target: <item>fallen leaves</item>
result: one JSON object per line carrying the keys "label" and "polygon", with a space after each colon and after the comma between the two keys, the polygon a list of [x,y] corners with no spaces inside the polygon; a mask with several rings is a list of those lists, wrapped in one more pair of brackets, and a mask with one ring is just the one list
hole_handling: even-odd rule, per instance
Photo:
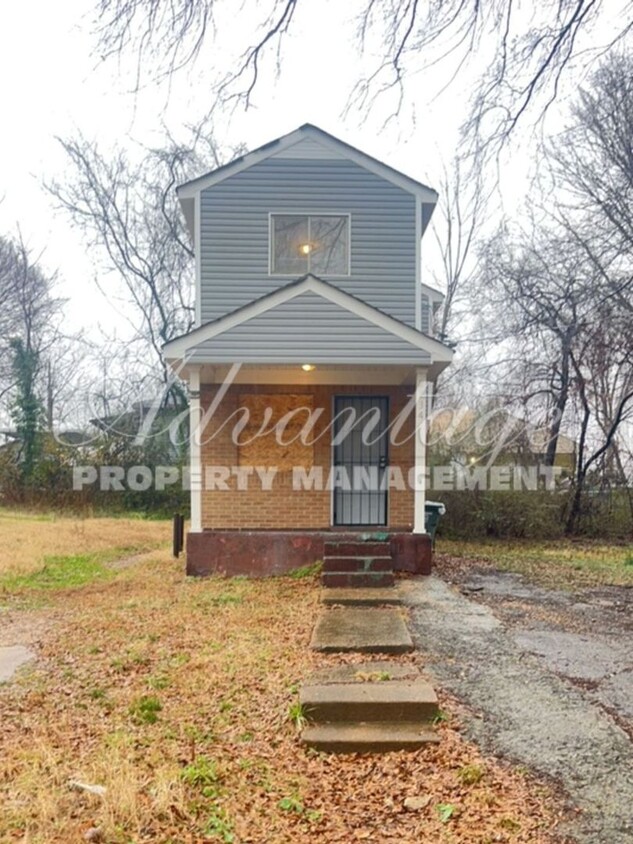
{"label": "fallen leaves", "polygon": [[[552,794],[530,779],[486,757],[461,736],[456,703],[442,694],[441,742],[414,753],[396,752],[382,755],[327,756],[303,748],[288,717],[299,683],[314,670],[330,665],[364,662],[364,655],[318,656],[306,647],[319,609],[317,580],[283,578],[255,581],[221,579],[190,580],[164,552],[118,572],[113,580],[74,591],[72,600],[60,595],[55,606],[58,622],[42,642],[40,666],[25,678],[0,690],[0,799],[5,817],[6,840],[34,844],[67,844],[89,840],[120,844],[124,842],[226,842],[266,844],[367,841],[383,844],[394,842],[549,844],[558,819]],[[423,654],[393,658],[423,667]],[[96,800],[91,783],[105,789]],[[84,788],[68,789],[69,778]]]}

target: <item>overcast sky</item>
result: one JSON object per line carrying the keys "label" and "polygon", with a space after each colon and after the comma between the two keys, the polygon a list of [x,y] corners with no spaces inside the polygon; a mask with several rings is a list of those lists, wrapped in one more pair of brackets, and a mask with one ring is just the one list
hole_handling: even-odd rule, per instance
{"label": "overcast sky", "polygon": [[[62,293],[69,298],[68,316],[72,325],[94,325],[97,320],[111,327],[121,320],[115,308],[105,305],[94,284],[95,262],[63,212],[56,210],[42,188],[42,179],[63,178],[65,163],[55,137],[83,133],[85,137],[98,139],[101,146],[135,141],[150,144],[164,123],[174,130],[187,121],[195,122],[210,105],[210,72],[231,63],[244,29],[232,3],[220,8],[219,29],[221,37],[208,39],[198,70],[181,73],[170,87],[148,84],[135,94],[133,65],[122,66],[115,60],[101,61],[97,53],[91,0],[23,0],[2,6],[0,26],[0,76],[2,83],[2,130],[0,142],[0,233],[13,233],[18,225],[34,250],[45,250],[44,264],[60,272]],[[282,78],[276,79],[270,65],[265,69],[250,111],[236,113],[214,127],[219,144],[244,144],[251,149],[306,122],[313,123],[428,184],[438,185],[442,163],[449,163],[457,144],[458,128],[467,111],[469,87],[476,69],[487,57],[480,55],[447,91],[442,89],[451,69],[447,64],[431,73],[416,73],[408,83],[409,102],[401,120],[383,129],[384,111],[379,105],[361,115],[353,111],[345,118],[340,117],[361,65],[353,40],[352,13],[359,3],[351,2],[349,21],[340,25],[342,3],[331,0],[302,4],[293,37],[286,43]],[[520,198],[524,188],[522,161],[530,160],[528,140],[514,160],[514,193]],[[248,3],[242,13],[244,25],[250,19]],[[335,26],[329,10],[337,9]],[[415,105],[415,121],[409,106]]]}

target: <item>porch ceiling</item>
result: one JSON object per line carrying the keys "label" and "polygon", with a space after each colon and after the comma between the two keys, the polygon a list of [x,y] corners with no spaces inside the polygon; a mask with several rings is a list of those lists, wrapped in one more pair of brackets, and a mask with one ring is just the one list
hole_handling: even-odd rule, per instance
{"label": "porch ceiling", "polygon": [[[356,385],[399,385],[414,386],[416,381],[416,367],[409,365],[341,365],[333,364],[315,365],[312,371],[304,371],[300,365],[242,364],[237,372],[228,365],[211,366],[203,365],[200,369],[200,384],[224,383],[229,377],[232,383],[241,384],[270,384],[308,386],[315,385],[339,385],[343,386]],[[427,367],[427,375],[431,380],[439,374],[434,372],[434,367]]]}

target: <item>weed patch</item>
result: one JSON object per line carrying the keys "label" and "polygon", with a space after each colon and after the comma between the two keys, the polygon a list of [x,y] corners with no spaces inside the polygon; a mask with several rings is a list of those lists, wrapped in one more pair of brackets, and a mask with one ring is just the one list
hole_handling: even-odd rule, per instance
{"label": "weed patch", "polygon": [[143,696],[131,704],[129,711],[131,716],[134,721],[139,724],[155,724],[158,720],[159,714],[162,710],[162,705],[156,696]]}
{"label": "weed patch", "polygon": [[67,589],[80,587],[94,580],[105,579],[113,576],[114,572],[105,566],[102,555],[93,554],[58,556],[45,557],[43,567],[26,575],[6,575],[0,578],[0,586],[8,591]]}
{"label": "weed patch", "polygon": [[320,575],[322,568],[322,562],[318,561],[316,563],[299,567],[289,572],[288,576],[293,579],[311,578]]}

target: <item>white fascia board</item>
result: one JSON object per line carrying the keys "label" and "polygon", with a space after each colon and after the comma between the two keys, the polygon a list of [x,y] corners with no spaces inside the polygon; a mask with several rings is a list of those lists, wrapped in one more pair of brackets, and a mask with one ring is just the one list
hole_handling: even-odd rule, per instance
{"label": "white fascia board", "polygon": [[437,191],[417,183],[406,175],[401,173],[342,142],[323,134],[315,127],[305,127],[303,131],[321,143],[334,148],[340,145],[343,156],[362,167],[408,192],[418,197],[422,203],[436,204],[438,197]]}
{"label": "white fascia board", "polygon": [[418,331],[421,331],[422,313],[422,305],[421,292],[419,285],[422,276],[421,267],[422,233],[422,205],[416,202],[415,219],[415,273],[414,286],[415,308],[415,326]]}
{"label": "white fascia board", "polygon": [[439,197],[436,191],[418,183],[414,180],[341,141],[320,131],[317,127],[303,126],[255,151],[247,153],[233,164],[229,163],[215,171],[202,176],[177,188],[177,193],[181,203],[188,198],[192,198],[199,192],[243,171],[283,150],[292,146],[305,137],[310,137],[322,145],[336,150],[345,158],[414,195],[424,204],[433,206]]}
{"label": "white fascia board", "polygon": [[402,323],[339,289],[325,283],[310,274],[302,282],[288,285],[228,315],[194,330],[185,336],[175,339],[163,347],[163,354],[168,360],[182,359],[190,349],[231,329],[306,292],[312,292],[407,342],[431,355],[433,362],[451,362],[453,355],[452,350],[443,344]]}
{"label": "white fascia board", "polygon": [[202,269],[201,254],[202,256],[201,237],[201,222],[200,195],[198,194],[193,201],[194,207],[194,221],[193,230],[194,250],[195,272],[194,292],[195,300],[195,326],[198,327],[202,324],[202,282],[201,277]]}
{"label": "white fascia board", "polygon": [[275,153],[294,145],[304,136],[301,130],[297,129],[274,142],[264,145],[264,148],[247,153],[237,160],[219,168],[215,171],[201,176],[177,188],[177,194],[181,202],[187,198],[192,198],[199,192],[232,176],[237,174],[270,157]]}

